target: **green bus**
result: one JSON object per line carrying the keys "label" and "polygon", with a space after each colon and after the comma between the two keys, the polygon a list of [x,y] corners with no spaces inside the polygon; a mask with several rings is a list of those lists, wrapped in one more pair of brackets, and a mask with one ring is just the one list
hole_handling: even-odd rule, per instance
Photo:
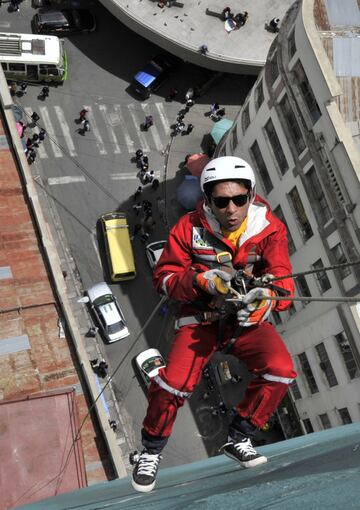
{"label": "green bus", "polygon": [[51,36],[28,34],[0,33],[0,60],[6,79],[14,81],[41,82],[62,82],[66,80],[68,71],[67,56],[64,47],[64,42],[55,36]]}

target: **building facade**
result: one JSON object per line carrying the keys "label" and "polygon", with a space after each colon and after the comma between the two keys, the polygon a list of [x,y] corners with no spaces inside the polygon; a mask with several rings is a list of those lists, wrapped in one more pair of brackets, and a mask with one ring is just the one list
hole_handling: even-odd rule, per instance
{"label": "building facade", "polygon": [[[359,8],[356,0],[346,0],[339,6],[336,0],[299,0],[294,3],[282,21],[280,30],[269,51],[266,64],[237,117],[233,127],[219,145],[217,154],[238,155],[252,162],[257,172],[260,194],[269,201],[274,211],[287,225],[292,266],[295,273],[358,260],[360,256],[360,40],[357,35],[360,24]],[[299,375],[290,390],[305,433],[360,420],[360,346],[359,317],[355,304],[344,301],[321,302],[305,301],[295,303],[288,312],[272,315],[293,357]],[[322,272],[296,278],[297,295],[329,298],[339,296],[345,299],[360,294],[360,264]]]}

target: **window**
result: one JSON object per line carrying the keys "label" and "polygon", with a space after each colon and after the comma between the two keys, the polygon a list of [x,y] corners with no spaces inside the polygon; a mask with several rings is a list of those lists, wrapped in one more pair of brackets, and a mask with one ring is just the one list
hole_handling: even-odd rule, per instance
{"label": "window", "polygon": [[[348,262],[341,243],[339,243],[336,245],[330,250],[332,254],[334,260],[336,264],[342,264]],[[351,270],[349,265],[348,267],[345,267],[334,270],[337,271],[340,275],[341,279],[343,279],[350,274],[351,274]]]}
{"label": "window", "polygon": [[[299,295],[303,297],[311,297],[311,295],[309,287],[308,287],[306,279],[304,275],[300,275],[294,279],[295,282],[297,290]],[[310,302],[308,301],[302,301],[302,302],[304,306],[308,304]]]}
{"label": "window", "polygon": [[319,366],[323,371],[325,375],[329,385],[331,387],[338,385],[338,382],[326,350],[323,342],[315,346],[320,362]]}
{"label": "window", "polygon": [[298,154],[301,154],[306,148],[304,140],[297,121],[293,111],[292,110],[287,96],[285,95],[283,99],[280,104],[286,125],[288,133]]}
{"label": "window", "polygon": [[313,433],[314,431],[312,424],[310,419],[304,419],[303,421],[304,427],[306,431],[306,433]]}
{"label": "window", "polygon": [[242,129],[244,135],[250,123],[249,108],[249,103],[248,103],[242,112]]}
{"label": "window", "polygon": [[266,192],[270,193],[273,188],[273,185],[266,166],[261,153],[260,148],[256,140],[250,148],[251,153],[255,162],[257,169],[261,178],[262,183]]}
{"label": "window", "polygon": [[257,112],[264,100],[263,85],[262,79],[257,86],[255,90],[255,106]]}
{"label": "window", "polygon": [[309,238],[313,236],[313,232],[310,224],[305,212],[305,210],[298,191],[295,186],[289,193],[290,204],[294,213],[304,241],[308,240]]}
{"label": "window", "polygon": [[307,191],[311,198],[311,204],[315,211],[315,215],[318,220],[318,224],[322,226],[332,219],[331,211],[329,207],[321,184],[314,167],[312,167],[306,174]]}
{"label": "window", "polygon": [[283,151],[277,134],[275,128],[271,119],[265,124],[265,131],[270,144],[281,174],[284,175],[288,168],[288,164]]}
{"label": "window", "polygon": [[319,415],[319,416],[323,429],[327,429],[331,428],[331,424],[328,416],[327,413],[326,413]]}
{"label": "window", "polygon": [[279,71],[277,63],[277,55],[276,51],[275,51],[268,61],[268,67],[270,79],[270,85],[272,85],[275,81],[279,74]]}
{"label": "window", "polygon": [[285,219],[283,212],[280,205],[279,204],[273,211],[276,216],[283,222],[287,229],[288,244],[289,254],[293,254],[296,250],[296,248],[292,237],[286,222]]}
{"label": "window", "polygon": [[234,126],[236,127],[232,130],[230,143],[231,147],[231,149],[233,152],[236,148],[238,144],[237,130],[237,126]]}
{"label": "window", "polygon": [[342,409],[338,409],[339,414],[342,421],[343,426],[344,425],[352,423],[352,421],[351,417],[347,408],[340,408]]}
{"label": "window", "polygon": [[302,371],[306,379],[311,393],[313,394],[319,392],[319,390],[315,379],[310,365],[307,357],[306,353],[302,353],[298,355],[298,357]]}
{"label": "window", "polygon": [[10,71],[14,71],[25,72],[25,64],[19,63],[9,63],[9,69]]}
{"label": "window", "polygon": [[[327,275],[325,271],[320,271],[316,273],[315,274],[315,278],[317,282],[317,284],[321,293],[322,294],[331,288],[331,285]],[[315,269],[320,269],[324,267],[323,263],[321,259],[319,259],[311,266]]]}
{"label": "window", "polygon": [[314,124],[321,116],[321,112],[318,105],[316,100],[314,94],[304,70],[302,65],[300,61],[298,61],[293,69],[296,77],[298,87],[299,87],[302,97],[306,105],[311,118]]}
{"label": "window", "polygon": [[2,67],[5,72],[8,68],[8,64],[6,63],[2,63]]}
{"label": "window", "polygon": [[301,399],[302,397],[300,390],[296,381],[297,380],[293,380],[291,384],[290,385],[291,391],[294,399],[297,400]]}
{"label": "window", "polygon": [[353,353],[350,343],[345,334],[345,332],[341,332],[335,336],[336,341],[343,359],[347,372],[351,380],[360,376],[360,370],[356,360]]}
{"label": "window", "polygon": [[295,33],[295,28],[290,35],[288,39],[288,57],[289,61],[290,61],[296,52]]}

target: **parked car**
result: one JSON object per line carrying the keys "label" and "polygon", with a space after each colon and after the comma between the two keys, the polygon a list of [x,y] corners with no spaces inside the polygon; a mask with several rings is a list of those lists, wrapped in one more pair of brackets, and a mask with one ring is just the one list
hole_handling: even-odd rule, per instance
{"label": "parked car", "polygon": [[151,269],[153,270],[158,262],[165,246],[167,244],[167,240],[160,240],[162,241],[157,241],[150,243],[146,246],[146,255]]}
{"label": "parked car", "polygon": [[139,71],[135,75],[131,83],[132,88],[142,99],[146,99],[150,97],[151,93],[158,89],[163,82],[168,78],[171,68],[173,68],[175,62],[168,56],[160,54],[156,56]]}
{"label": "parked car", "polygon": [[165,362],[161,354],[158,350],[159,349],[151,348],[142,352],[136,356],[135,361],[136,369],[138,373],[141,377],[146,387],[148,387],[150,383],[150,379],[156,376],[161,368],[166,366]]}
{"label": "parked car", "polygon": [[90,32],[96,30],[96,21],[94,15],[89,10],[83,9],[66,9],[62,10],[51,10],[41,13],[35,15],[32,20],[32,29],[34,33],[43,34],[57,35],[59,36],[73,33],[84,32]]}
{"label": "parked car", "polygon": [[130,335],[124,316],[117,300],[110,288],[105,282],[100,282],[89,288],[86,292],[88,298],[88,302],[97,324],[106,340],[111,343],[123,339]]}

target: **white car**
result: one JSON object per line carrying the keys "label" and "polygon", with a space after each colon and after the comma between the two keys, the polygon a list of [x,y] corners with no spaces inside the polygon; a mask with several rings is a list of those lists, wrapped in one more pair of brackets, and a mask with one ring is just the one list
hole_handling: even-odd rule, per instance
{"label": "white car", "polygon": [[104,282],[99,283],[94,285],[87,290],[87,294],[89,305],[104,336],[110,343],[123,339],[130,335],[125,319],[118,302],[108,285]]}
{"label": "white car", "polygon": [[167,240],[163,240],[159,241],[156,241],[151,243],[146,246],[146,255],[151,269],[153,270],[158,262],[160,258],[164,248],[167,243]]}

